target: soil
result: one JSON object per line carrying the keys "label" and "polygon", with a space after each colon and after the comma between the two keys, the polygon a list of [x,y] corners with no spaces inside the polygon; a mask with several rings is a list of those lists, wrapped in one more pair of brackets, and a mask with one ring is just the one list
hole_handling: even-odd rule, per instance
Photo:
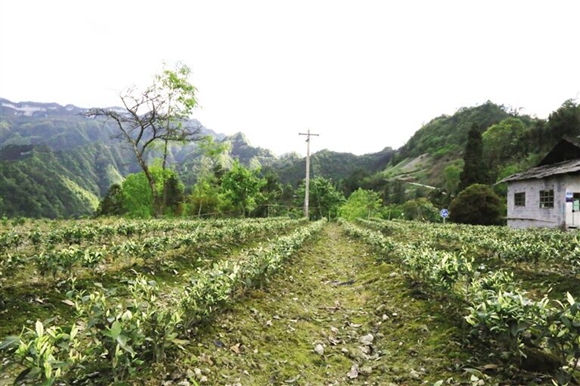
{"label": "soil", "polygon": [[409,283],[399,266],[385,262],[367,246],[344,235],[339,225],[329,222],[315,240],[309,242],[287,265],[285,270],[260,289],[247,290],[230,308],[221,312],[199,332],[195,341],[191,341],[178,356],[171,366],[160,366],[153,369],[145,384],[216,385],[408,385],[431,384],[441,380],[448,384],[456,384],[477,374],[486,378],[472,363],[482,363],[467,342],[465,325],[451,300],[437,299],[423,291],[419,283]]}

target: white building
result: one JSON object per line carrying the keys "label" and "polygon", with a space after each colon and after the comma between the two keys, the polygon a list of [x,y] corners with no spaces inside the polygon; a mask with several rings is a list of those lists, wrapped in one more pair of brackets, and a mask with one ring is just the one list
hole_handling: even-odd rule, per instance
{"label": "white building", "polygon": [[580,228],[580,144],[570,139],[562,139],[537,166],[527,171],[510,176],[499,182],[508,182],[507,205],[507,218],[508,226],[514,228],[546,227],[553,228]]}

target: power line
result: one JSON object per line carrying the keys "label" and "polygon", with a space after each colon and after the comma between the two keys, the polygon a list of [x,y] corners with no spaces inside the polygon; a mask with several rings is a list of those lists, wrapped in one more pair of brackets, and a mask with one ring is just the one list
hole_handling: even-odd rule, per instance
{"label": "power line", "polygon": [[309,128],[306,133],[298,133],[301,135],[307,136],[306,142],[307,144],[306,167],[305,188],[304,213],[304,215],[308,220],[309,216],[309,190],[310,168],[310,136],[319,136],[319,134],[311,133]]}

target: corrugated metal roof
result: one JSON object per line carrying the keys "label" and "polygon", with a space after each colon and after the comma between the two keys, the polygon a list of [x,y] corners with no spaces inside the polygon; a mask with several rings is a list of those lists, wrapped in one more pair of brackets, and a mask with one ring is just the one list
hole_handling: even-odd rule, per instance
{"label": "corrugated metal roof", "polygon": [[567,161],[549,165],[535,167],[524,172],[518,173],[505,178],[498,182],[499,183],[531,179],[540,179],[555,175],[575,173],[580,171],[580,158],[575,160]]}

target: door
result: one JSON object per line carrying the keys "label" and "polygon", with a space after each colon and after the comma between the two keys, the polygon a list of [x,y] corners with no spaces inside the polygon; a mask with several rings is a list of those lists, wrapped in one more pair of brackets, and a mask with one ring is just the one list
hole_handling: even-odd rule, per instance
{"label": "door", "polygon": [[566,197],[566,226],[574,228],[580,228],[580,192],[576,192],[572,193],[567,192]]}

